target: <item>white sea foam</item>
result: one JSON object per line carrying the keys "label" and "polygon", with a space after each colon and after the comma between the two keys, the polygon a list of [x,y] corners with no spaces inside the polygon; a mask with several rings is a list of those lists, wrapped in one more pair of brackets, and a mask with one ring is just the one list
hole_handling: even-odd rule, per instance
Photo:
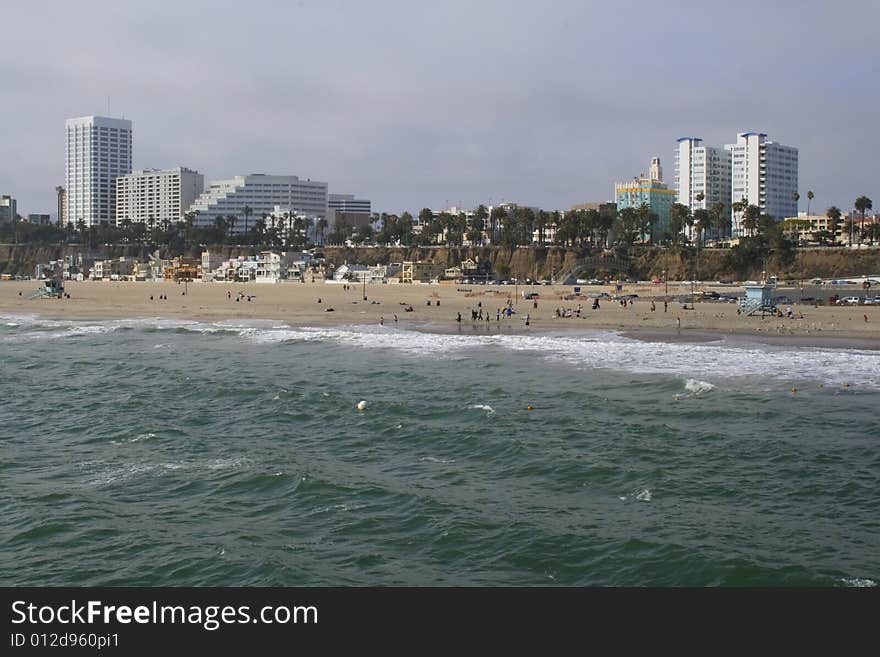
{"label": "white sea foam", "polygon": [[422,457],[419,461],[425,462],[429,462],[441,464],[448,464],[455,463],[455,459],[442,459],[431,456],[426,457]]}
{"label": "white sea foam", "polygon": [[[42,319],[33,315],[0,315],[0,320],[18,323],[3,339],[8,341],[24,335],[31,339],[63,338],[114,331],[121,328],[182,331],[203,334],[226,334],[264,345],[303,342],[331,342],[361,348],[387,350],[421,358],[444,358],[477,350],[491,356],[491,350],[536,352],[549,360],[567,363],[578,368],[604,368],[637,373],[674,375],[685,378],[687,391],[693,394],[706,394],[720,379],[743,378],[810,379],[833,385],[849,384],[852,390],[861,386],[880,387],[880,351],[867,350],[793,347],[743,342],[734,343],[716,342],[709,344],[646,342],[628,338],[614,332],[597,330],[589,333],[526,335],[494,334],[470,335],[435,333],[369,325],[322,327],[291,327],[272,320],[206,322],[152,318],[80,323]],[[710,373],[716,383],[691,378],[695,372]]]}
{"label": "white sea foam", "polygon": [[855,587],[876,587],[877,585],[876,581],[866,578],[843,578],[841,581],[848,586]]}
{"label": "white sea foam", "polygon": [[144,433],[136,436],[127,440],[115,441],[111,441],[112,444],[134,443],[152,439],[158,437],[153,433]]}
{"label": "white sea foam", "polygon": [[106,467],[107,464],[93,461],[79,464],[81,467],[98,470],[93,477],[86,481],[86,485],[92,487],[100,487],[123,483],[136,478],[146,476],[161,476],[167,473],[179,471],[220,470],[240,467],[248,463],[248,459],[241,457],[235,458],[220,458],[201,462],[195,461],[149,463],[135,463]]}
{"label": "white sea foam", "polygon": [[368,505],[362,504],[347,504],[343,503],[329,506],[319,507],[312,510],[308,515],[315,515],[325,513],[332,511],[343,511],[341,512],[353,511],[365,508]]}
{"label": "white sea foam", "polygon": [[635,499],[639,501],[643,501],[648,502],[652,500],[652,494],[650,490],[646,488],[641,490],[635,495]]}
{"label": "white sea foam", "polygon": [[467,407],[470,409],[476,409],[485,411],[487,415],[491,415],[495,413],[494,409],[490,406],[485,404],[475,404]]}
{"label": "white sea foam", "polygon": [[708,382],[692,379],[687,379],[685,382],[685,389],[691,392],[695,395],[711,391],[716,386]]}

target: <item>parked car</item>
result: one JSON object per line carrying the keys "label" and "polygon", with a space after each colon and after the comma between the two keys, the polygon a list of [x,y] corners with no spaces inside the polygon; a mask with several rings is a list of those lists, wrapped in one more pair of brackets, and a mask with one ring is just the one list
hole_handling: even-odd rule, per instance
{"label": "parked car", "polygon": [[848,296],[850,297],[845,297],[838,300],[837,303],[839,305],[859,305],[860,301],[861,301],[859,297],[853,296]]}
{"label": "parked car", "polygon": [[864,301],[864,305],[880,305],[880,297],[875,297],[871,298],[866,298]]}

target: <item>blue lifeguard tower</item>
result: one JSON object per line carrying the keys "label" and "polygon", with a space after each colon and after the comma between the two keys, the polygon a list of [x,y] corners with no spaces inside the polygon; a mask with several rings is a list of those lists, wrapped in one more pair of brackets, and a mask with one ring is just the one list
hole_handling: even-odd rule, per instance
{"label": "blue lifeguard tower", "polygon": [[758,285],[746,285],[745,290],[746,294],[740,301],[740,314],[750,315],[759,311],[766,311],[771,312],[775,311],[775,305],[773,291],[775,286],[767,284],[762,284]]}

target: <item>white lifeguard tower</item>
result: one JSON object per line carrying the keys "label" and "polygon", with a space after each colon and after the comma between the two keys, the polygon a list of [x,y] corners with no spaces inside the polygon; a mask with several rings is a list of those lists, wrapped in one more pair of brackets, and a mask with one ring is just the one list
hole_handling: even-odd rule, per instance
{"label": "white lifeguard tower", "polygon": [[745,285],[745,295],[740,301],[740,306],[739,310],[740,314],[750,315],[760,311],[764,311],[771,312],[775,310],[774,290],[775,286],[769,284]]}

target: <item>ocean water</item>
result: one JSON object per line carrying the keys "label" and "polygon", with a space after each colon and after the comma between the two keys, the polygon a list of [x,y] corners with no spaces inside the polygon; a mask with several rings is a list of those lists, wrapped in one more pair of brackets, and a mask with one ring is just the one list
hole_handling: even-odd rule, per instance
{"label": "ocean water", "polygon": [[603,331],[543,334],[435,331],[429,326],[291,327],[282,322],[222,323],[157,320],[70,322],[9,315],[0,317],[0,491],[4,528],[0,538],[0,582],[4,585],[248,586],[253,585],[874,586],[880,577],[880,351],[797,347],[744,342],[646,342]]}

